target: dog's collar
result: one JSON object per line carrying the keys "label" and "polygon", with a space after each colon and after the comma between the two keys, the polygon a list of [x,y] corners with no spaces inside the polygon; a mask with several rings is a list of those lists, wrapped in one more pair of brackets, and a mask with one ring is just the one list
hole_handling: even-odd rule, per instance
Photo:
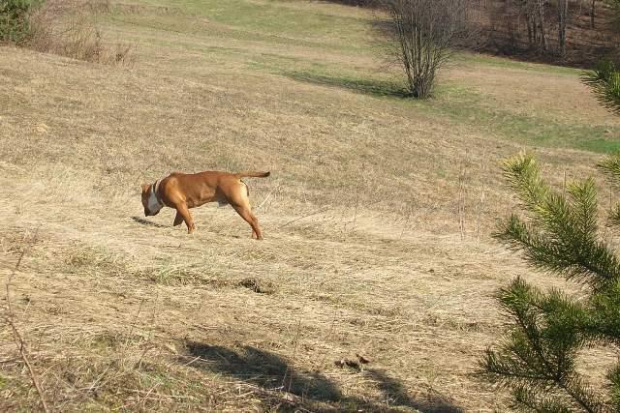
{"label": "dog's collar", "polygon": [[150,193],[148,201],[148,208],[151,213],[156,213],[160,211],[164,204],[160,197],[158,193],[160,181],[158,180],[152,185],[150,189]]}
{"label": "dog's collar", "polygon": [[159,186],[161,182],[162,181],[158,180],[152,185],[151,192],[153,194],[154,194],[156,200],[159,205],[163,206],[163,202],[159,195]]}

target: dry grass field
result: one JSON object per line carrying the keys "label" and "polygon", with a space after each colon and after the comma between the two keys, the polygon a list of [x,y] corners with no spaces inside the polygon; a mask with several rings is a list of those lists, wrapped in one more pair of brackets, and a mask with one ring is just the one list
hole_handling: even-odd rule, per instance
{"label": "dry grass field", "polygon": [[[592,174],[603,153],[619,149],[620,121],[601,108],[580,81],[580,71],[471,55],[459,56],[442,74],[436,98],[422,103],[399,98],[398,68],[386,66],[370,30],[371,15],[364,10],[320,2],[253,0],[126,0],[74,5],[101,31],[103,44],[129,44],[131,60],[123,64],[100,64],[6,46],[0,48],[0,302],[24,340],[26,354],[51,411],[223,411],[508,412],[506,395],[476,377],[477,362],[485,348],[498,340],[504,324],[492,294],[518,274],[544,287],[559,285],[576,292],[576,286],[526,268],[522,260],[490,238],[497,219],[514,209],[515,201],[501,177],[499,161],[525,148],[535,153],[554,184]],[[189,236],[184,227],[172,227],[172,209],[144,219],[138,188],[175,170],[191,172],[205,170],[271,170],[271,178],[247,180],[266,240],[250,240],[250,229],[230,207],[206,206],[193,211],[199,231]],[[12,329],[5,324],[0,331],[0,411],[35,411],[42,408]],[[613,355],[591,349],[581,367],[599,381]],[[361,369],[339,367],[333,362],[361,354],[372,360]],[[611,202],[610,188],[599,178],[603,208]]]}

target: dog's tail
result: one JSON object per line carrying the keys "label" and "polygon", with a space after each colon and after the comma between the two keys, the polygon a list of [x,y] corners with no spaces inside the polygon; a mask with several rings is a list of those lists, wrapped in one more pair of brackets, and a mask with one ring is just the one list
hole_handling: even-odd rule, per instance
{"label": "dog's tail", "polygon": [[255,177],[262,178],[270,176],[270,172],[253,172],[247,171],[245,172],[240,172],[235,175],[239,178],[248,177]]}

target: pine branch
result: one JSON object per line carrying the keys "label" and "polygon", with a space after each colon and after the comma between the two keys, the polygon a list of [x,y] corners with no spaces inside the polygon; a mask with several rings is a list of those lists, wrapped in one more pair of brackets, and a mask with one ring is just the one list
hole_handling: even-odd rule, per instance
{"label": "pine branch", "polygon": [[616,367],[608,374],[608,378],[612,384],[611,389],[611,398],[614,411],[620,411],[620,365],[616,365]]}
{"label": "pine branch", "polygon": [[[597,166],[606,176],[611,184],[616,187],[620,186],[620,152],[610,156],[605,159],[605,160],[598,163]],[[612,224],[616,225],[620,225],[620,204],[616,204],[612,209],[609,217]]]}
{"label": "pine branch", "polygon": [[505,386],[509,386],[513,383],[521,383],[525,384],[538,383],[552,380],[549,376],[532,371],[528,366],[526,362],[523,358],[514,358],[510,356],[511,350],[504,346],[500,351],[494,351],[491,349],[487,349],[483,360],[480,366],[484,369],[484,374],[491,382]]}
{"label": "pine branch", "polygon": [[515,157],[505,161],[502,168],[506,178],[516,191],[524,203],[526,208],[532,212],[536,212],[537,208],[543,203],[547,196],[549,189],[542,180],[534,158],[523,151],[522,153]]}
{"label": "pine branch", "polygon": [[501,225],[499,231],[494,234],[494,237],[502,241],[511,247],[516,250],[523,250],[526,254],[526,258],[529,263],[539,268],[556,270],[558,262],[556,258],[560,255],[560,251],[558,250],[556,245],[545,242],[545,239],[533,230],[530,225],[526,223],[515,215],[511,215],[508,220]]}
{"label": "pine branch", "polygon": [[620,71],[613,62],[608,61],[604,61],[599,63],[595,69],[584,76],[583,80],[590,88],[595,95],[603,105],[616,114],[620,114]]}
{"label": "pine branch", "polygon": [[584,411],[590,413],[611,413],[611,412],[600,399],[600,397],[594,392],[590,386],[584,382],[575,374],[573,374],[560,383],[560,387],[569,394],[579,407],[580,406]]}
{"label": "pine branch", "polygon": [[493,236],[516,250],[523,251],[528,264],[540,269],[561,275],[568,279],[579,278],[588,282],[598,291],[612,281],[620,279],[620,264],[616,256],[610,251],[606,245],[589,238],[583,239],[569,233],[541,233],[536,231],[528,224],[513,214],[508,220],[501,224],[499,230]]}
{"label": "pine branch", "polygon": [[[510,339],[496,351],[488,349],[482,364],[486,377],[491,381],[514,389],[516,401],[518,395],[524,396],[519,405],[532,411],[541,412],[562,412],[564,408],[579,406],[583,411],[590,413],[601,413],[605,411],[604,405],[590,387],[581,381],[575,370],[575,362],[578,350],[584,347],[589,341],[588,335],[582,334],[582,326],[587,324],[588,316],[587,310],[559,291],[553,291],[545,295],[518,277],[509,287],[500,290],[497,297],[503,308],[512,319],[516,327],[511,334]],[[551,395],[551,398],[539,398],[533,396],[539,393]]]}
{"label": "pine branch", "polygon": [[546,396],[548,397],[541,396],[532,389],[525,386],[518,386],[513,391],[516,403],[516,407],[529,411],[544,413],[559,413],[574,412],[574,408],[579,407],[589,413],[603,413],[608,411],[602,403],[596,399],[596,397],[588,387],[580,383],[579,385],[563,386],[570,398],[556,394]]}
{"label": "pine branch", "polygon": [[515,407],[523,411],[546,413],[572,413],[573,411],[558,397],[548,397],[544,398],[535,396],[537,395],[530,389],[524,386],[520,386],[514,389],[513,393],[515,400]]}
{"label": "pine branch", "polygon": [[620,313],[617,308],[620,308],[620,284],[614,284],[605,291],[592,296],[590,300],[591,308],[584,323],[584,333],[589,335],[590,339],[607,340],[620,344]]}
{"label": "pine branch", "polygon": [[594,180],[591,177],[585,180],[586,181],[569,184],[568,191],[572,198],[571,207],[576,229],[578,229],[580,238],[587,241],[595,239],[597,232],[597,211],[598,207],[597,198],[597,194]]}
{"label": "pine branch", "polygon": [[620,225],[620,203],[615,205],[610,213],[609,218],[612,224],[616,225]]}
{"label": "pine branch", "polygon": [[620,184],[620,152],[610,156],[603,161],[597,164],[597,166],[608,178],[612,183],[616,184]]}
{"label": "pine branch", "polygon": [[550,189],[541,179],[537,165],[531,156],[523,153],[505,162],[504,173],[519,195],[525,209],[531,213],[536,230],[514,215],[500,227],[500,231],[495,236],[516,249],[523,250],[529,263],[539,268],[563,275],[567,278],[580,278],[588,282],[598,291],[610,282],[620,279],[620,262],[607,245],[597,240],[597,194],[593,179],[571,184],[568,190],[569,198]]}
{"label": "pine branch", "polygon": [[572,350],[569,348],[557,347],[550,346],[544,330],[539,327],[540,320],[545,316],[544,312],[545,306],[544,299],[538,290],[527,284],[524,280],[517,278],[508,289],[501,289],[497,297],[504,308],[514,319],[519,328],[512,333],[512,339],[504,348],[506,354],[511,354],[517,357],[522,368],[533,372],[542,379],[553,382],[559,381],[570,372],[571,364],[553,362],[564,357],[561,353]]}

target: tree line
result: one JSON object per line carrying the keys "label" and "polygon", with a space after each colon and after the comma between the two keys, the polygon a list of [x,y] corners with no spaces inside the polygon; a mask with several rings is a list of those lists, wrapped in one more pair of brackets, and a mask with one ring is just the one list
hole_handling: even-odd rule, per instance
{"label": "tree line", "polygon": [[[471,37],[467,48],[509,55],[519,55],[523,58],[551,61],[562,64],[581,65],[591,63],[593,56],[614,51],[619,42],[620,9],[618,0],[469,0],[467,4],[468,12],[476,27],[476,36]],[[387,3],[383,0],[331,0],[338,3],[379,9],[384,8]]]}

